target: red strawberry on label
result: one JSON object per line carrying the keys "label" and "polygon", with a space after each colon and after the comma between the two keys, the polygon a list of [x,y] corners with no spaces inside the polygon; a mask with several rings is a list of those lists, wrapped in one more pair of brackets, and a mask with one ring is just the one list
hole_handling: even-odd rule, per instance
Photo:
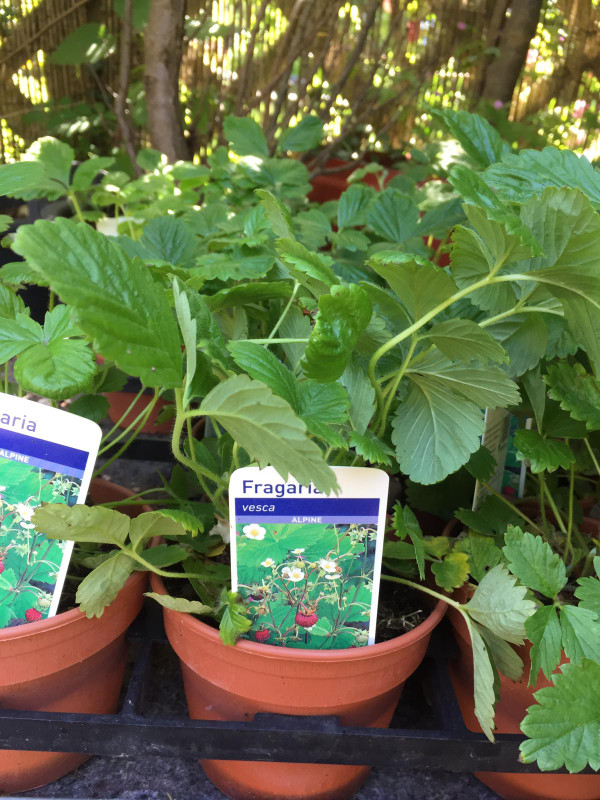
{"label": "red strawberry on label", "polygon": [[42,619],[42,613],[34,608],[30,608],[25,611],[25,617],[28,622],[33,622],[38,621]]}
{"label": "red strawberry on label", "polygon": [[318,620],[318,615],[314,612],[308,613],[304,613],[298,609],[295,619],[296,624],[300,626],[305,628],[309,628],[316,624]]}
{"label": "red strawberry on label", "polygon": [[256,631],[255,636],[255,640],[260,643],[264,643],[270,638],[271,632],[267,629],[261,629]]}
{"label": "red strawberry on label", "polygon": [[0,560],[0,574],[4,571],[5,567],[4,562]]}

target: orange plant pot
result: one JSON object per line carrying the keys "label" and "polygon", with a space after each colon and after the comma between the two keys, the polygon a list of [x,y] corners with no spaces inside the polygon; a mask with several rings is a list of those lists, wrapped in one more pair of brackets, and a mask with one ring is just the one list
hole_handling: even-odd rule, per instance
{"label": "orange plant pot", "polygon": [[[151,399],[151,395],[142,395],[133,406],[130,412],[121,420],[124,413],[136,397],[136,393],[122,392],[104,393],[109,403],[108,417],[114,424],[118,423],[121,428],[127,428],[148,405]],[[173,405],[170,401],[159,398],[151,412],[147,421],[141,430],[142,433],[169,434],[173,426],[173,418],[159,424],[156,421],[162,409],[168,405]]]}
{"label": "orange plant pot", "polygon": [[[474,774],[478,779],[505,800],[600,800],[600,775],[482,772]],[[540,689],[553,685],[541,673],[535,686],[529,688],[528,683],[530,667],[529,646],[525,645],[517,650],[524,663],[523,679],[517,683],[500,675],[500,699],[496,707],[496,733],[520,733],[520,724],[525,716],[527,707],[535,703],[534,694]],[[450,608],[447,615],[454,629],[460,657],[450,666],[450,675],[465,724],[470,731],[482,732],[474,713],[473,688],[473,657],[469,633],[460,612]],[[581,528],[585,532],[598,532],[600,524],[596,519],[585,518]],[[454,598],[465,603],[469,595],[464,587],[455,592]],[[563,652],[561,663],[568,661]]]}
{"label": "orange plant pot", "polygon": [[[124,634],[141,609],[147,574],[137,571],[130,578],[116,599],[105,611],[102,617],[89,619],[77,608],[44,620],[19,627],[0,630],[0,706],[8,709],[89,713],[112,713],[116,709],[126,664],[127,650]],[[77,767],[90,757],[84,754],[10,750],[0,750],[0,793],[12,793],[30,790],[54,781]],[[92,481],[90,494],[95,503],[125,498],[133,494],[128,490],[104,480]],[[133,517],[147,509],[140,506],[121,509]]]}
{"label": "orange plant pot", "polygon": [[[389,725],[405,681],[418,667],[425,654],[431,633],[445,613],[446,604],[440,600],[425,621],[410,632],[387,642],[366,647],[326,651],[289,649],[243,640],[231,648],[222,644],[218,631],[188,614],[164,609],[165,626],[170,643],[180,658],[190,717],[197,719],[250,721],[259,712],[304,715],[337,715],[345,725],[384,727]],[[342,800],[351,796],[368,777],[370,766],[296,764],[275,762],[203,760],[202,765],[208,777],[223,792],[236,800]],[[154,591],[165,593],[163,582],[154,574],[151,578]]]}

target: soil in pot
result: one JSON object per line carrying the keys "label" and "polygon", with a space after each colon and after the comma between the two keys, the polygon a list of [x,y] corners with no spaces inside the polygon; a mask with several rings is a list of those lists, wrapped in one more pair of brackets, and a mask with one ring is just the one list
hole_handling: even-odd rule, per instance
{"label": "soil in pot", "polygon": [[[479,780],[506,800],[600,800],[600,775],[540,774],[484,772],[474,774]],[[496,733],[520,733],[520,724],[525,715],[527,707],[535,703],[533,696],[536,691],[552,684],[541,674],[534,688],[527,685],[530,667],[529,648],[525,646],[519,648],[519,653],[524,662],[524,678],[516,684],[504,676],[500,676],[500,699],[496,708]],[[450,665],[450,675],[466,727],[473,732],[482,732],[474,714],[473,689],[473,663],[470,639],[466,626],[459,612],[449,608],[449,618],[454,630],[460,654],[458,659]],[[585,517],[581,528],[584,532],[597,533],[600,528],[600,521]],[[468,599],[466,591],[460,588],[454,597],[462,602]],[[563,664],[566,659],[563,652]]]}
{"label": "soil in pot", "polygon": [[[127,650],[125,632],[141,608],[147,575],[137,571],[130,578],[118,597],[106,610],[101,618],[88,619],[76,608],[42,621],[0,631],[0,651],[2,655],[2,669],[0,673],[0,706],[9,709],[90,713],[112,713],[116,709],[126,664]],[[83,763],[89,756],[83,754],[9,750],[0,750],[0,793],[22,792],[54,781]],[[104,480],[97,480],[92,483],[89,496],[97,503],[126,498],[131,495],[130,491]],[[121,508],[133,517],[147,509],[141,505]]]}
{"label": "soil in pot", "polygon": [[[339,650],[293,650],[244,640],[232,647],[223,646],[216,629],[190,615],[165,609],[165,623],[169,641],[180,658],[190,717],[198,719],[251,720],[260,712],[305,715],[336,715],[346,725],[388,727],[405,681],[416,669],[424,656],[432,630],[444,616],[446,605],[441,600],[422,623],[402,635],[372,646]],[[365,766],[326,765],[206,760],[201,763],[207,775],[219,789],[236,800],[342,800],[351,796],[367,778],[370,768]],[[153,591],[165,593],[163,582],[153,575]]]}

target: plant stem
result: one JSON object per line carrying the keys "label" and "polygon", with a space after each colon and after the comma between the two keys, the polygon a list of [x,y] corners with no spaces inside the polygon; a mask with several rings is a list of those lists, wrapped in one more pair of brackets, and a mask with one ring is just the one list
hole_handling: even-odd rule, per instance
{"label": "plant stem", "polygon": [[514,504],[503,495],[486,482],[481,482],[486,489],[488,491],[507,505],[519,516],[542,535],[545,536],[545,532],[532,520]]}
{"label": "plant stem", "polygon": [[203,490],[208,498],[214,503],[213,496],[203,475],[198,471],[198,462],[194,444],[194,439],[191,418],[187,417],[185,421],[186,422],[187,434],[190,445],[190,452],[192,460],[196,466],[195,473]]}
{"label": "plant stem", "polygon": [[278,338],[274,339],[270,338],[262,339],[248,339],[244,341],[260,344],[284,344],[303,343],[307,343],[309,340],[309,338]]}
{"label": "plant stem", "polygon": [[101,473],[124,453],[129,446],[137,437],[146,423],[158,399],[158,389],[155,389],[154,396],[148,406],[140,422],[139,426],[135,429],[129,438],[115,454],[108,459],[104,465],[99,468],[93,473],[93,477],[98,477]]}
{"label": "plant stem", "polygon": [[[569,492],[568,507],[568,512],[567,535],[564,552],[565,562],[569,553],[572,549],[571,541],[573,528],[573,512],[574,490],[574,466],[573,462],[570,466]],[[566,442],[568,446],[568,438]]]}
{"label": "plant stem", "polygon": [[147,416],[147,407],[140,411],[134,419],[116,437],[104,444],[99,450],[98,455],[101,455],[128,435],[131,430],[137,426],[142,418]]}
{"label": "plant stem", "polygon": [[295,281],[292,293],[278,320],[275,325],[268,337],[268,340],[272,340],[286,316],[294,300],[300,285],[299,282]]}
{"label": "plant stem", "polygon": [[136,395],[134,399],[119,419],[107,433],[102,437],[101,444],[103,444],[118,428],[125,418],[130,412],[133,408],[142,395],[144,388],[143,385]]}
{"label": "plant stem", "polygon": [[377,432],[377,436],[382,436],[385,431],[387,417],[398,387],[409,365],[418,341],[418,336],[413,336],[408,352],[398,372],[390,385],[382,411],[380,423]]}
{"label": "plant stem", "polygon": [[405,585],[422,592],[426,593],[435,598],[443,601],[457,610],[462,611],[461,604],[453,600],[447,596],[437,592],[424,585],[416,583],[412,581],[394,576],[382,574],[381,579]]}
{"label": "plant stem", "polygon": [[[547,499],[551,509],[556,519],[556,521],[561,531],[565,535],[567,535],[567,530],[565,526],[560,512],[557,507],[544,480],[542,484],[543,488],[543,491]],[[544,505],[542,496],[542,506]]]}
{"label": "plant stem", "polygon": [[69,198],[73,204],[77,218],[80,222],[85,223],[85,219],[83,215],[82,210],[76,196],[76,191],[72,190],[68,192]]}
{"label": "plant stem", "polygon": [[49,296],[48,311],[52,311],[54,309],[56,301],[56,297],[55,293],[51,290],[49,292]]}
{"label": "plant stem", "polygon": [[585,437],[584,442],[598,475],[600,476],[600,465],[597,460],[589,441],[587,437]]}

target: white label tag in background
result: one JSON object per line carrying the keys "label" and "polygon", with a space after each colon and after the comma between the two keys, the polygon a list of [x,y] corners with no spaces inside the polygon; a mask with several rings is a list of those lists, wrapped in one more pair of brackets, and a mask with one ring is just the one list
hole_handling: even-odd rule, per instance
{"label": "white label tag in background", "polygon": [[312,484],[305,488],[292,479],[284,481],[273,468],[246,467],[233,472],[229,486],[230,507],[232,586],[245,600],[252,616],[252,628],[245,637],[266,644],[299,648],[331,649],[374,644],[389,481],[388,475],[380,469],[358,467],[333,467],[340,489],[339,495],[324,496]]}
{"label": "white label tag in background", "polygon": [[47,539],[42,532],[35,529],[31,519],[36,508],[44,502],[72,504],[85,502],[102,434],[100,427],[88,419],[36,402],[0,393],[0,628],[12,627],[43,619],[56,613],[74,543]]}

